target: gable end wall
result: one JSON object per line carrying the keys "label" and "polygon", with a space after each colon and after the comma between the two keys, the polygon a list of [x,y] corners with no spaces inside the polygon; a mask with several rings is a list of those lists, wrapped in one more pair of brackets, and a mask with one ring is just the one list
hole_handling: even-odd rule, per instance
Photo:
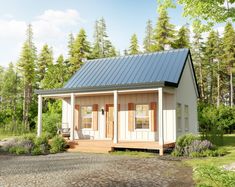
{"label": "gable end wall", "polygon": [[[181,104],[181,127],[182,127],[181,131],[178,130],[176,125],[176,137],[177,137],[183,134],[190,133],[197,134],[198,132],[198,128],[197,109],[197,93],[195,81],[193,78],[193,72],[190,58],[188,57],[178,88],[176,90],[176,106],[178,102],[179,103]],[[184,106],[188,104],[189,110],[189,129],[187,132],[185,129]],[[177,124],[177,115],[176,117],[176,122]]]}

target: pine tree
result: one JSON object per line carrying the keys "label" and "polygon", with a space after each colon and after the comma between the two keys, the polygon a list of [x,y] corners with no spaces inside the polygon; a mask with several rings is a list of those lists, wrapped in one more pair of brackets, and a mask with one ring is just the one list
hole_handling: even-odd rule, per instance
{"label": "pine tree", "polygon": [[39,88],[43,88],[42,82],[44,78],[46,72],[49,66],[53,64],[53,55],[52,48],[48,48],[50,47],[46,44],[45,44],[42,49],[40,54],[39,54],[37,66],[37,75],[38,81],[37,79],[39,86]]}
{"label": "pine tree", "polygon": [[155,43],[152,48],[153,51],[159,51],[167,49],[170,47],[172,47],[174,36],[175,31],[174,30],[174,25],[169,22],[170,18],[169,17],[166,9],[165,8],[161,8],[159,12],[159,16],[156,27],[154,30],[154,36],[153,34],[154,43]]}
{"label": "pine tree", "polygon": [[150,20],[148,20],[146,26],[145,32],[145,36],[143,44],[145,52],[150,52],[152,51],[152,47],[154,43],[153,38],[153,30],[152,21]]}
{"label": "pine tree", "polygon": [[[1,103],[1,93],[3,81],[4,71],[4,69],[1,65],[0,67],[0,105]],[[0,109],[1,111],[1,106]]]}
{"label": "pine tree", "polygon": [[4,110],[7,115],[11,117],[11,120],[14,125],[12,130],[15,132],[17,127],[16,128],[17,108],[17,99],[19,90],[18,87],[18,77],[13,64],[11,63],[10,62],[9,66],[4,73],[2,85],[2,88],[0,94],[2,98],[2,102],[4,106]]}
{"label": "pine tree", "polygon": [[56,63],[57,64],[53,64],[48,67],[48,71],[46,72],[45,77],[43,81],[44,88],[47,89],[61,88],[68,79],[69,78],[69,73],[65,71],[68,69],[67,64],[66,64],[62,55],[60,55],[57,60]]}
{"label": "pine tree", "polygon": [[73,48],[74,42],[74,37],[72,33],[69,34],[68,47],[68,51],[69,61],[73,56],[73,50],[74,52]]}
{"label": "pine tree", "polygon": [[180,48],[189,48],[190,46],[190,35],[189,37],[190,32],[188,28],[186,26],[182,26],[179,30],[176,37],[175,42],[173,44],[173,48],[177,49]]}
{"label": "pine tree", "polygon": [[81,29],[78,34],[74,42],[73,47],[72,46],[73,52],[72,50],[73,55],[70,59],[70,73],[72,74],[76,72],[81,66],[83,64],[83,60],[88,58],[90,54],[90,45],[87,39],[86,33],[84,29]]}
{"label": "pine tree", "polygon": [[205,60],[204,67],[206,74],[205,72],[207,79],[207,84],[206,89],[207,87],[206,98],[207,98],[209,103],[211,104],[215,103],[213,99],[215,88],[216,77],[215,76],[216,68],[216,64],[218,61],[217,44],[218,46],[217,40],[218,42],[217,37],[218,37],[215,31],[213,29],[209,34],[208,38],[205,44],[205,49],[204,58]]}
{"label": "pine tree", "polygon": [[229,80],[230,98],[230,105],[233,106],[234,104],[234,89],[233,82],[235,62],[235,32],[233,27],[231,23],[229,22],[228,22],[225,27],[223,41],[223,57],[227,65],[228,69]]}
{"label": "pine tree", "polygon": [[21,74],[23,79],[24,94],[23,113],[23,123],[25,126],[25,128],[29,130],[29,116],[30,108],[32,101],[33,88],[35,84],[35,73],[36,53],[36,49],[33,42],[33,34],[32,27],[30,24],[27,29],[27,39],[24,44],[22,50],[20,59],[18,65]]}
{"label": "pine tree", "polygon": [[102,58],[107,57],[116,56],[116,50],[114,54],[114,49],[115,49],[111,42],[108,38],[106,24],[104,18],[100,18],[102,19],[96,21],[95,24],[94,38],[94,42],[92,50],[91,58]]}
{"label": "pine tree", "polygon": [[100,43],[101,42],[100,35],[99,21],[97,19],[95,23],[94,36],[93,35],[94,39],[94,42],[92,52],[92,58],[99,58],[103,55],[102,54]]}
{"label": "pine tree", "polygon": [[138,54],[139,52],[139,48],[137,36],[136,34],[133,34],[130,41],[129,54],[133,55],[134,54]]}
{"label": "pine tree", "polygon": [[192,57],[194,64],[195,68],[196,76],[198,79],[199,87],[199,91],[201,95],[201,99],[204,100],[205,96],[205,87],[204,83],[203,66],[203,53],[204,45],[202,35],[202,31],[198,25],[193,25],[193,30],[194,36],[193,34],[192,52]]}

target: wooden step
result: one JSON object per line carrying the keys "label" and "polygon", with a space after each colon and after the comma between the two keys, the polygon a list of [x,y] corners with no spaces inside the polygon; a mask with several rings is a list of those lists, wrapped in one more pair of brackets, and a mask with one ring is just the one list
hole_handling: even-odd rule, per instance
{"label": "wooden step", "polygon": [[111,151],[112,151],[112,146],[111,148],[112,143],[111,141],[95,140],[97,141],[91,140],[77,140],[73,141],[68,141],[68,143],[70,147],[68,150],[68,152],[85,152],[102,153],[107,153]]}

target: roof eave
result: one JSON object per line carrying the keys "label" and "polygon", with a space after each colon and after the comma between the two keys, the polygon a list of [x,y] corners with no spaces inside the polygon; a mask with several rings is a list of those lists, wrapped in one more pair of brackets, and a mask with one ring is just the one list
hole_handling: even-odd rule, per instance
{"label": "roof eave", "polygon": [[35,90],[35,93],[39,95],[45,95],[60,94],[77,93],[92,92],[103,91],[122,90],[140,89],[153,88],[163,87],[167,86],[172,87],[178,87],[178,84],[176,83],[167,82],[165,81],[166,82],[149,83],[145,83],[133,85],[134,84],[126,85],[119,85],[113,86],[115,85],[109,86],[92,87],[74,88],[65,88],[45,90]]}

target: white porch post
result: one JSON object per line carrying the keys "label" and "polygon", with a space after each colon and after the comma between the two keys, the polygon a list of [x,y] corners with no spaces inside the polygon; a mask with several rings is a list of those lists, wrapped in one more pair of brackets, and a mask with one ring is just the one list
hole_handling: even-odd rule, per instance
{"label": "white porch post", "polygon": [[160,151],[160,155],[163,155],[164,138],[163,127],[163,88],[159,88],[158,95],[158,106],[159,112],[158,110],[159,117],[158,115],[159,123],[159,139]]}
{"label": "white porch post", "polygon": [[114,144],[118,143],[118,93],[116,89],[114,92],[114,136],[113,143],[116,143]]}
{"label": "white porch post", "polygon": [[75,101],[75,94],[73,93],[71,93],[71,94],[70,98],[71,96],[70,109],[71,114],[70,119],[70,140],[74,140],[74,115]]}
{"label": "white porch post", "polygon": [[41,136],[42,130],[42,95],[38,95],[38,122],[37,131],[37,135],[38,137]]}

